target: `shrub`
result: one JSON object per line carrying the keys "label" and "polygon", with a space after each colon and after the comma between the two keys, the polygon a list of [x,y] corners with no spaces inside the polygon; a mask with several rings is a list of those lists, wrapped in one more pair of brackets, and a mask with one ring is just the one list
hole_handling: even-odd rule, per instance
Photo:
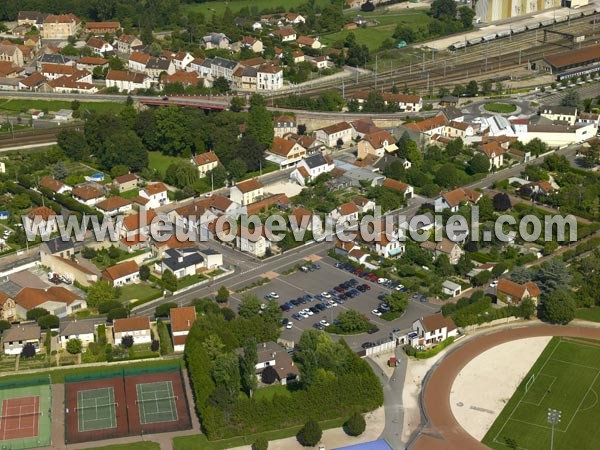
{"label": "shrub", "polygon": [[252,447],[253,447],[253,450],[267,450],[268,448],[268,442],[266,439],[262,437],[258,437],[254,443]]}
{"label": "shrub", "polygon": [[134,343],[134,339],[133,336],[126,335],[128,336],[124,336],[121,341],[121,345],[125,348],[128,349],[132,347]]}
{"label": "shrub", "polygon": [[309,419],[301,430],[298,432],[297,437],[298,442],[303,446],[310,447],[316,446],[319,442],[322,436],[322,431],[320,426],[318,422],[313,419]]}
{"label": "shrub", "polygon": [[155,311],[155,315],[158,317],[169,317],[171,308],[177,308],[177,304],[173,302],[168,302],[160,305],[156,307]]}
{"label": "shrub", "polygon": [[429,350],[421,352],[416,352],[416,359],[426,359],[432,357],[436,355],[445,348],[454,342],[454,337],[449,337],[441,342],[433,348]]}
{"label": "shrub", "polygon": [[356,412],[352,414],[344,426],[344,429],[347,434],[351,436],[359,436],[365,431],[366,427],[366,423],[364,417],[360,413]]}
{"label": "shrub", "polygon": [[66,345],[66,349],[68,353],[73,354],[77,354],[81,352],[82,348],[82,344],[80,340],[78,339],[73,338],[68,341]]}
{"label": "shrub", "polygon": [[160,346],[160,344],[158,340],[153,340],[151,344],[150,349],[155,352],[159,350]]}
{"label": "shrub", "polygon": [[50,314],[46,309],[42,308],[34,308],[27,311],[26,316],[27,320],[33,320],[37,321],[40,317]]}
{"label": "shrub", "polygon": [[101,314],[105,314],[109,312],[111,310],[117,308],[121,308],[122,306],[120,302],[116,300],[111,300],[109,301],[101,302],[98,306],[98,312]]}
{"label": "shrub", "polygon": [[0,320],[0,333],[6,330],[11,328],[11,323],[5,320]]}
{"label": "shrub", "polygon": [[58,327],[60,322],[58,317],[53,315],[48,314],[42,316],[38,318],[37,322],[39,326],[43,329],[49,330],[49,329]]}
{"label": "shrub", "polygon": [[116,319],[128,318],[127,317],[127,311],[126,309],[122,307],[118,307],[110,310],[107,315],[108,320],[112,321]]}
{"label": "shrub", "polygon": [[35,357],[36,353],[36,350],[34,344],[30,342],[28,343],[27,343],[23,346],[21,354],[21,358],[26,359]]}

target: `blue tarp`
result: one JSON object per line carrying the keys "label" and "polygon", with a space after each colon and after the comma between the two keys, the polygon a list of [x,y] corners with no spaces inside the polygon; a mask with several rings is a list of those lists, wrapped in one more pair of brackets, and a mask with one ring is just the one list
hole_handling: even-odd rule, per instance
{"label": "blue tarp", "polygon": [[334,450],[393,450],[391,446],[384,440],[376,440],[378,441],[373,441],[361,444],[352,445],[350,446],[337,448]]}

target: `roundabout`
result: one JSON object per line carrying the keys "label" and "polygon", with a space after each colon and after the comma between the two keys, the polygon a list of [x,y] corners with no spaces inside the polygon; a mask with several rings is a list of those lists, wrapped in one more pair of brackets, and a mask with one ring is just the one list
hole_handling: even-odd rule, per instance
{"label": "roundabout", "polygon": [[[451,399],[454,382],[467,364],[483,353],[502,344],[517,340],[540,337],[562,337],[600,340],[600,329],[577,326],[532,325],[524,327],[500,330],[476,337],[467,341],[453,349],[431,369],[424,383],[421,399],[421,406],[425,417],[424,425],[410,447],[411,450],[481,450],[489,448],[473,437],[460,424],[454,414]],[[596,405],[594,393],[586,396],[585,401],[581,406],[588,410]],[[488,387],[494,390],[494,385]]]}

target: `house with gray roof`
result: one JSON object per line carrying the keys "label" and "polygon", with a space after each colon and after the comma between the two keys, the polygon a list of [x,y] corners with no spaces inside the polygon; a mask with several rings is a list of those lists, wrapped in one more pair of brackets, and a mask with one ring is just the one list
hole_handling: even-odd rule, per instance
{"label": "house with gray roof", "polygon": [[205,258],[196,247],[186,247],[184,248],[174,248],[166,250],[163,254],[164,256],[162,260],[155,263],[155,271],[162,274],[167,270],[170,270],[178,279],[197,274],[198,270],[206,267]]}
{"label": "house with gray roof", "polygon": [[206,50],[217,49],[230,49],[230,40],[225,34],[221,33],[216,33],[212,32],[202,37],[201,44]]}
{"label": "house with gray roof", "polygon": [[4,353],[10,355],[17,355],[21,354],[23,347],[28,343],[32,343],[37,353],[40,349],[41,333],[41,328],[37,325],[30,324],[26,325],[17,325],[3,332],[2,339]]}
{"label": "house with gray roof", "polygon": [[75,321],[63,322],[60,323],[59,341],[62,348],[66,349],[67,342],[71,339],[79,339],[81,342],[83,347],[86,348],[90,343],[95,341],[95,331],[96,325],[93,320],[73,320]]}

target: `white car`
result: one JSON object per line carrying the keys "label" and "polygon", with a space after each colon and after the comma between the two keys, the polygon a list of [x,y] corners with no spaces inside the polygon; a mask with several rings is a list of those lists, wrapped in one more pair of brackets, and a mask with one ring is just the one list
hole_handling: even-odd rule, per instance
{"label": "white car", "polygon": [[286,328],[288,329],[292,329],[293,325],[292,321],[290,321],[286,324]]}
{"label": "white car", "polygon": [[309,309],[307,308],[303,310],[308,316],[311,316],[315,314]]}
{"label": "white car", "polygon": [[325,291],[321,293],[321,296],[327,299],[330,299],[331,298],[331,294],[329,294],[329,293]]}
{"label": "white car", "polygon": [[383,314],[377,309],[375,309],[371,311],[371,313],[377,316],[378,317],[379,317]]}
{"label": "white car", "polygon": [[388,281],[387,278],[380,278],[376,281],[380,284],[383,284]]}
{"label": "white car", "polygon": [[493,280],[495,281],[492,281],[489,285],[490,288],[496,288],[498,285],[498,280]]}
{"label": "white car", "polygon": [[304,311],[300,311],[299,313],[303,318],[307,318],[309,317],[308,313],[307,313]]}
{"label": "white car", "polygon": [[319,322],[322,326],[327,327],[331,326],[330,325],[330,323],[324,319]]}
{"label": "white car", "polygon": [[279,299],[279,295],[276,292],[272,292],[268,294],[269,297],[273,299]]}
{"label": "white car", "polygon": [[328,304],[334,307],[339,305],[338,304],[338,303],[332,300],[328,301]]}

